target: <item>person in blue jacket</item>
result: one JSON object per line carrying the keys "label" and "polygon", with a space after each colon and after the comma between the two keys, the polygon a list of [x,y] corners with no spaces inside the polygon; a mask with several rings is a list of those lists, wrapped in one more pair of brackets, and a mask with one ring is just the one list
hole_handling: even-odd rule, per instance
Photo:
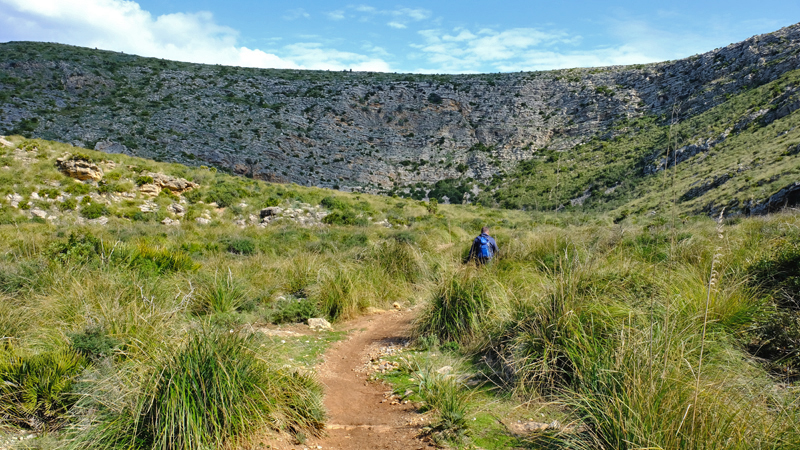
{"label": "person in blue jacket", "polygon": [[483,265],[490,261],[498,252],[498,247],[494,238],[491,237],[488,233],[490,227],[484,226],[481,230],[481,234],[474,239],[468,258],[468,260],[475,259],[478,266]]}

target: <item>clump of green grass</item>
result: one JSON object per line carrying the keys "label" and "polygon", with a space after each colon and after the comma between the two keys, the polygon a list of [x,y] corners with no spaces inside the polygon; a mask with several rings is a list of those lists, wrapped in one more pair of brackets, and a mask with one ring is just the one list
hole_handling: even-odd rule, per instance
{"label": "clump of green grass", "polygon": [[100,424],[90,432],[78,437],[76,447],[91,441],[94,448],[150,448],[168,450],[177,449],[186,450],[224,447],[262,428],[264,423],[293,433],[302,432],[316,435],[322,429],[325,417],[321,402],[321,388],[311,377],[298,373],[275,370],[251,350],[254,339],[227,332],[216,333],[204,331],[191,334],[187,343],[173,350],[154,366],[136,399],[135,405]]}
{"label": "clump of green grass", "polygon": [[388,275],[394,279],[412,283],[420,281],[424,277],[425,267],[420,251],[411,244],[397,239],[393,239],[380,244],[377,248],[375,258],[380,266],[385,270]]}
{"label": "clump of green grass", "polygon": [[303,322],[310,318],[318,317],[322,314],[317,304],[314,300],[303,298],[295,298],[291,296],[277,301],[272,305],[267,314],[267,320],[271,323],[278,324]]}
{"label": "clump of green grass", "polygon": [[244,255],[253,255],[256,251],[256,244],[254,240],[246,237],[240,237],[238,238],[229,239],[226,243],[228,252],[235,254]]}
{"label": "clump of green grass", "polygon": [[430,364],[422,365],[412,362],[413,370],[411,375],[415,381],[413,389],[422,401],[421,412],[434,411],[439,419],[424,431],[433,436],[434,443],[442,444],[463,444],[466,440],[470,431],[467,418],[469,411],[469,393],[464,386],[454,374],[445,374],[437,372]]}
{"label": "clump of green grass", "polygon": [[225,314],[235,312],[243,305],[246,300],[247,292],[240,282],[234,279],[230,270],[227,275],[220,277],[215,274],[214,278],[208,281],[201,287],[192,307],[195,312],[199,314]]}
{"label": "clump of green grass", "polygon": [[339,267],[322,277],[319,284],[315,287],[313,297],[319,306],[320,311],[333,320],[345,319],[356,316],[358,312],[369,306],[368,298],[360,295],[359,285],[362,281],[358,273],[347,267]]}
{"label": "clump of green grass", "polygon": [[117,253],[113,255],[116,260],[126,267],[135,268],[145,273],[163,274],[173,272],[190,272],[198,270],[200,265],[193,260],[191,256],[181,251],[150,245],[144,242],[140,242],[134,248],[130,249],[123,247],[119,248]]}
{"label": "clump of green grass", "polygon": [[486,315],[495,302],[492,296],[492,285],[488,274],[484,271],[467,268],[445,275],[433,292],[430,304],[420,315],[415,324],[415,335],[436,335],[443,341],[467,342],[475,336],[481,326],[487,319]]}

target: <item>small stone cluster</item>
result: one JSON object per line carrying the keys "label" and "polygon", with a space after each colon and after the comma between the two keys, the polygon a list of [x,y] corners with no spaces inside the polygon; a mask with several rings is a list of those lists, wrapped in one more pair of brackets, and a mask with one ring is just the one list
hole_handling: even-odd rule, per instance
{"label": "small stone cluster", "polygon": [[410,341],[406,340],[402,340],[388,345],[378,347],[369,351],[369,360],[365,363],[364,368],[369,375],[384,374],[399,369],[400,363],[386,359],[389,357],[397,356],[403,353],[410,346]]}

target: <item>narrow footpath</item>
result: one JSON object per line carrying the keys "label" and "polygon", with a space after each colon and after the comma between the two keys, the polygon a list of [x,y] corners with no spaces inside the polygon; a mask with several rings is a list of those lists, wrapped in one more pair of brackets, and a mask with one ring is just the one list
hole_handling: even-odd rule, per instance
{"label": "narrow footpath", "polygon": [[328,426],[324,437],[311,440],[299,448],[334,450],[373,450],[377,449],[406,450],[435,448],[419,439],[421,425],[415,423],[414,407],[410,404],[387,401],[386,393],[392,389],[381,382],[369,381],[367,368],[371,352],[383,346],[400,345],[408,339],[408,332],[413,313],[408,311],[390,311],[361,317],[345,325],[350,334],[346,339],[335,344],[326,353],[324,362],[318,367],[318,377],[325,387],[325,406],[329,413]]}

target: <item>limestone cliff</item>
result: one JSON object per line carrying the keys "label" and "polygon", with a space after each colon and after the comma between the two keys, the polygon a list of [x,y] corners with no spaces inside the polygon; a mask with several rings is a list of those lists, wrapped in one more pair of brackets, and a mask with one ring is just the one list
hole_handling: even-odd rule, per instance
{"label": "limestone cliff", "polygon": [[0,133],[17,133],[165,161],[209,165],[274,181],[379,192],[452,178],[474,179],[485,184],[496,174],[502,174],[542,150],[566,150],[595,138],[613,138],[619,121],[649,116],[666,123],[675,104],[680,104],[680,119],[690,118],[724,102],[729,96],[774,80],[789,71],[800,68],[800,25],[796,25],[682,60],[644,65],[518,73],[470,75],[426,75],[251,69],[181,63],[54,44],[16,42],[0,44]]}

